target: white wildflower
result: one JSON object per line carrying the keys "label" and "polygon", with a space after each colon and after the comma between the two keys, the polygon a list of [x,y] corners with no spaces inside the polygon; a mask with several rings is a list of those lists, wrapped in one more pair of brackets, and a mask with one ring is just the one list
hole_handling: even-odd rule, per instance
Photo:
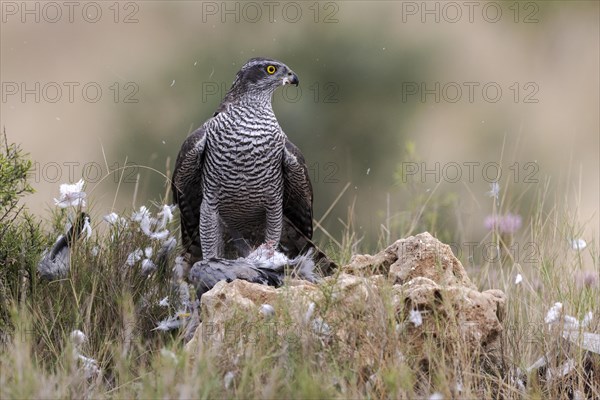
{"label": "white wildflower", "polygon": [[93,379],[97,377],[100,373],[100,369],[96,360],[89,358],[85,356],[80,353],[81,346],[87,341],[87,336],[80,330],[73,330],[70,335],[70,339],[74,346],[73,353],[74,358],[79,361],[82,365],[81,369],[86,379]]}
{"label": "white wildflower", "polygon": [[269,304],[262,304],[259,309],[260,314],[262,314],[266,319],[270,319],[271,318],[275,315],[275,311],[274,307]]}
{"label": "white wildflower", "polygon": [[498,200],[500,191],[500,186],[498,182],[497,181],[490,183],[490,191],[486,192],[486,196],[487,195],[496,199],[497,200]]}
{"label": "white wildflower", "polygon": [[156,264],[149,258],[152,257],[153,252],[152,247],[146,247],[144,250],[144,256],[147,257],[142,260],[142,274],[147,275],[155,271],[156,269]]}
{"label": "white wildflower", "polygon": [[[131,214],[131,219],[138,223],[139,223],[141,231],[147,236],[152,239],[159,240],[165,240],[169,235],[169,231],[166,229],[161,231],[155,232],[151,229],[157,227],[159,221],[155,217],[154,219],[146,207],[147,206],[141,206],[139,211],[134,211],[132,215]],[[164,206],[163,208],[162,215],[165,221],[169,219],[168,214],[165,218],[166,213]],[[171,219],[173,218],[173,214],[171,212]]]}
{"label": "white wildflower", "polygon": [[162,260],[169,256],[170,253],[175,249],[177,242],[174,236],[169,236],[163,243],[156,256],[158,260]]}
{"label": "white wildflower", "polygon": [[521,274],[517,274],[515,278],[515,285],[518,285],[522,282],[523,278]]}
{"label": "white wildflower", "polygon": [[186,263],[184,258],[180,256],[179,256],[175,258],[175,264],[173,268],[173,274],[175,279],[180,280],[185,276],[185,272],[187,267],[187,263]]}
{"label": "white wildflower", "polygon": [[139,221],[139,225],[142,232],[148,236],[152,235],[151,227],[152,223],[152,219],[148,217],[144,217]]}
{"label": "white wildflower", "polygon": [[151,218],[150,217],[150,213],[148,209],[144,206],[141,206],[139,210],[140,211],[133,211],[131,219],[134,221],[140,223],[142,220]]}
{"label": "white wildflower", "polygon": [[88,216],[87,215],[84,219],[84,223],[83,230],[85,233],[85,238],[86,240],[90,238],[92,234],[92,229],[90,224],[90,220]]}
{"label": "white wildflower", "polygon": [[169,307],[169,304],[168,297],[169,296],[165,297],[159,301],[159,306],[164,307]]}
{"label": "white wildflower", "polygon": [[586,327],[592,322],[593,318],[593,314],[590,310],[585,316],[581,324],[584,327]]}
{"label": "white wildflower", "polygon": [[142,258],[144,253],[141,249],[137,249],[130,253],[127,258],[126,263],[128,266],[132,266],[136,263]]}
{"label": "white wildflower", "polygon": [[332,329],[322,318],[318,317],[313,320],[311,324],[312,330],[315,334],[323,336],[330,336],[332,333]]}
{"label": "white wildflower", "polygon": [[191,304],[190,299],[189,287],[187,283],[183,281],[181,281],[177,289],[179,304],[180,302],[180,307],[187,308],[189,308]]}
{"label": "white wildflower", "polygon": [[158,229],[164,229],[168,223],[172,222],[173,218],[173,212],[177,206],[173,205],[163,205],[162,209],[163,210],[158,213],[159,220],[158,225],[157,224]]}
{"label": "white wildflower", "polygon": [[85,202],[86,193],[82,191],[85,183],[83,179],[74,184],[60,184],[60,195],[59,199],[54,198],[55,205],[61,208],[66,208],[70,206],[77,207],[85,207],[86,203]]}
{"label": "white wildflower", "polygon": [[304,316],[304,322],[307,323],[311,320],[314,313],[315,309],[316,306],[314,302],[311,302]]}
{"label": "white wildflower", "polygon": [[443,400],[444,398],[442,394],[438,392],[434,392],[429,398],[429,400]]}
{"label": "white wildflower", "polygon": [[569,315],[565,315],[564,318],[564,323],[563,328],[566,329],[571,330],[575,330],[579,329],[580,326],[580,322],[574,317]]}
{"label": "white wildflower", "polygon": [[144,250],[144,254],[146,258],[151,258],[153,254],[153,250],[152,247],[146,247]]}
{"label": "white wildflower", "polygon": [[99,246],[94,246],[91,251],[92,255],[95,257],[99,254],[100,250]]}
{"label": "white wildflower", "polygon": [[78,360],[82,363],[82,367],[85,379],[95,379],[100,373],[100,368],[99,368],[96,360],[91,358],[86,357],[78,353],[77,356]]}
{"label": "white wildflower", "polygon": [[75,330],[71,332],[70,337],[72,343],[77,347],[78,347],[87,341],[87,336],[80,330]]}
{"label": "white wildflower", "polygon": [[226,389],[230,389],[232,387],[233,381],[235,377],[235,373],[231,371],[228,371],[224,376],[224,385]]}
{"label": "white wildflower", "polygon": [[[570,315],[565,314],[562,318],[563,323],[562,328],[564,332],[576,330],[584,328],[592,322],[593,314],[590,310],[584,317],[580,322],[577,318]],[[563,304],[558,302],[551,307],[546,316],[545,321],[548,324],[554,324],[560,320],[563,308]]]}
{"label": "white wildflower", "polygon": [[585,400],[586,397],[585,396],[580,390],[575,390],[573,393],[573,400]]}
{"label": "white wildflower", "polygon": [[153,330],[167,331],[174,330],[180,328],[183,324],[184,320],[190,317],[191,315],[190,313],[179,311],[173,316],[171,316],[159,322],[157,326]]}
{"label": "white wildflower", "polygon": [[104,216],[103,219],[108,223],[111,225],[112,225],[116,224],[119,220],[119,216],[115,212],[111,212],[110,214]]}
{"label": "white wildflower", "polygon": [[155,264],[152,260],[146,258],[142,260],[142,264],[141,266],[142,270],[142,274],[147,275],[153,272],[157,268]]}
{"label": "white wildflower", "polygon": [[152,330],[167,331],[174,330],[179,328],[182,325],[182,321],[177,317],[179,316],[173,316],[165,319],[159,322],[158,325]]}
{"label": "white wildflower", "polygon": [[562,364],[556,368],[548,368],[546,372],[546,378],[548,381],[563,377],[565,376],[575,369],[576,365],[575,361],[569,358]]}
{"label": "white wildflower", "polygon": [[[157,226],[158,220],[155,218],[151,217],[151,214],[145,206],[141,206],[139,211],[132,213],[132,220],[138,222],[142,232],[152,239],[159,240],[164,240],[169,236],[169,232],[167,229],[155,232],[151,229]],[[171,216],[172,219],[172,213]]]}
{"label": "white wildflower", "polygon": [[160,240],[160,241],[164,240],[169,236],[170,232],[168,230],[165,230],[157,232],[152,232],[149,234],[148,235],[151,239]]}
{"label": "white wildflower", "polygon": [[126,219],[120,216],[114,212],[113,212],[103,217],[105,218],[102,218],[109,224],[113,226],[120,226],[125,227],[128,225]]}
{"label": "white wildflower", "polygon": [[572,239],[571,242],[571,246],[573,250],[577,250],[579,251],[585,249],[587,246],[587,244],[585,240],[583,239]]}
{"label": "white wildflower", "polygon": [[422,325],[422,316],[419,310],[411,310],[409,316],[409,321],[413,323],[415,326],[419,326]]}
{"label": "white wildflower", "polygon": [[567,330],[577,330],[581,328],[585,328],[592,322],[593,316],[592,312],[590,310],[584,317],[582,321],[580,321],[574,317],[569,315],[565,315],[564,320],[564,324],[563,328]]}
{"label": "white wildflower", "polygon": [[545,323],[550,324],[556,322],[560,317],[561,312],[563,307],[563,304],[559,302],[556,302],[550,309],[547,314],[545,318]]}

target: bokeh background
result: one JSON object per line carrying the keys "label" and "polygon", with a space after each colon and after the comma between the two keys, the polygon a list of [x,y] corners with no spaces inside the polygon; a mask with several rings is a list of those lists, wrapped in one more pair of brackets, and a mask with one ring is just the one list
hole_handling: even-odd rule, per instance
{"label": "bokeh background", "polygon": [[[485,217],[493,212],[521,214],[525,227],[530,210],[542,203],[550,212],[557,200],[569,205],[572,219],[586,228],[575,232],[559,232],[557,239],[567,241],[576,236],[594,244],[599,228],[599,5],[598,1],[481,2],[421,2],[359,1],[313,2],[160,1],[51,3],[2,1],[1,64],[2,97],[0,123],[10,140],[20,144],[36,163],[30,180],[37,192],[25,199],[30,211],[42,216],[49,215],[60,184],[85,178],[93,213],[100,217],[112,211],[125,212],[151,202],[162,203],[167,194],[166,179],[185,136],[211,116],[241,65],[252,56],[268,56],[285,62],[300,76],[300,88],[282,88],[274,96],[274,109],[282,127],[307,157],[315,192],[315,218],[329,234],[317,230],[318,239],[342,242],[349,223],[366,249],[427,227],[443,239],[475,243],[486,237]],[[501,188],[498,202],[486,194],[497,177]]]}

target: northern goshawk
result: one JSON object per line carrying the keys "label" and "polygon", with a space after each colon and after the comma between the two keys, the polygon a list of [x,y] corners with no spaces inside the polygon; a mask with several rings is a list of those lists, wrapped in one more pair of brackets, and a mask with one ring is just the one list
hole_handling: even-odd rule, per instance
{"label": "northern goshawk", "polygon": [[[174,198],[180,210],[182,243],[190,265],[201,259],[247,256],[252,249],[266,242],[279,243],[281,250],[290,257],[295,257],[302,251],[312,247],[312,211],[313,193],[305,160],[298,148],[290,142],[280,126],[272,109],[272,95],[278,87],[288,84],[298,85],[299,79],[289,67],[278,61],[265,58],[252,58],[240,69],[230,89],[212,117],[186,139],[182,146],[177,158],[172,180]],[[333,266],[317,248],[317,258],[328,261],[321,268],[327,270]]]}

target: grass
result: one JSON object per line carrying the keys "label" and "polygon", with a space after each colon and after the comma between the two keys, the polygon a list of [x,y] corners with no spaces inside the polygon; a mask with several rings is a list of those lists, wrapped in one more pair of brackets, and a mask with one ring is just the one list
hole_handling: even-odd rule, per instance
{"label": "grass", "polygon": [[[443,332],[443,341],[433,331],[425,339],[426,354],[415,352],[408,333],[397,328],[392,285],[383,282],[376,296],[360,307],[350,306],[337,296],[331,283],[320,284],[317,308],[320,315],[339,318],[327,321],[333,329],[343,329],[347,339],[343,343],[301,333],[290,340],[267,324],[248,325],[248,316],[242,313],[230,323],[243,335],[234,335],[212,345],[202,345],[197,353],[186,352],[182,333],[153,331],[158,321],[176,310],[158,306],[159,300],[172,294],[171,270],[161,268],[149,277],[142,276],[140,266],[124,267],[130,252],[152,246],[155,254],[159,246],[130,223],[128,227],[108,228],[100,213],[91,212],[95,232],[91,239],[78,241],[73,249],[69,276],[54,282],[39,281],[35,270],[42,248],[30,216],[14,217],[10,223],[24,230],[10,240],[22,242],[12,263],[5,257],[0,276],[2,346],[0,350],[0,398],[425,398],[437,391],[445,398],[567,398],[570,392],[561,385],[544,385],[535,374],[529,374],[527,389],[520,388],[510,377],[524,370],[543,354],[560,354],[566,351],[559,331],[544,323],[546,312],[557,300],[564,304],[565,312],[581,320],[588,311],[598,312],[600,299],[598,242],[593,237],[581,251],[571,249],[566,238],[577,238],[583,231],[568,200],[549,195],[549,182],[541,183],[519,232],[509,235],[495,229],[479,244],[496,243],[502,255],[489,259],[461,259],[478,289],[498,288],[508,296],[501,352],[503,371],[482,369],[481,355],[467,352],[459,332],[440,315],[433,318],[438,333]],[[455,205],[456,195],[437,193],[414,196],[411,209],[395,215],[388,205],[376,250],[365,245],[354,229],[355,212],[351,205],[346,220],[340,222],[344,235],[325,244],[330,255],[343,265],[356,253],[375,252],[398,238],[429,229],[434,236],[441,226],[447,236],[449,211]],[[97,360],[102,373],[89,379],[82,375],[80,363],[72,357],[75,350],[68,336],[77,328],[89,336],[80,353]],[[53,220],[40,223],[49,244],[62,230],[69,212],[55,212]],[[577,367],[567,387],[584,392],[583,352],[569,352]],[[517,187],[506,187],[500,200],[492,207],[501,215],[509,202],[526,202]],[[532,248],[520,249],[534,255],[524,263],[524,254],[515,255],[513,243],[531,243]],[[277,304],[284,320],[297,311],[294,303]],[[588,331],[599,332],[600,320],[595,314]],[[600,397],[600,386],[587,393],[592,398]],[[565,358],[557,357],[548,361],[557,367]],[[513,283],[518,272],[525,278],[520,285]],[[598,372],[600,363],[598,354],[591,358]],[[459,231],[447,240],[459,240],[463,233]],[[588,274],[587,284],[579,275]],[[373,360],[360,359],[368,354]],[[176,231],[176,221],[169,228]]]}

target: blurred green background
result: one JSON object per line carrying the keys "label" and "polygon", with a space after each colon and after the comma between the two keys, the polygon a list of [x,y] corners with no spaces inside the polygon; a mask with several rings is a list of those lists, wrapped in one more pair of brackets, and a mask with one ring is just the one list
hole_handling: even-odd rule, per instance
{"label": "blurred green background", "polygon": [[[282,60],[300,76],[300,86],[279,89],[274,98],[274,108],[282,128],[303,152],[309,165],[315,193],[315,219],[319,220],[331,208],[321,224],[330,236],[317,229],[317,237],[342,242],[350,206],[356,237],[367,248],[427,228],[444,240],[480,241],[486,234],[483,218],[494,211],[494,201],[487,193],[500,165],[500,211],[526,215],[539,202],[538,191],[549,180],[548,207],[558,198],[572,204],[573,218],[588,225],[585,231],[575,232],[589,241],[598,236],[599,171],[599,3],[595,1],[507,2],[392,2],[388,1],[282,2],[137,1],[133,2],[76,2],[71,10],[59,1],[57,8],[45,2],[2,2],[1,53],[2,101],[0,123],[11,140],[19,142],[37,164],[30,181],[38,192],[26,199],[31,210],[44,216],[52,206],[60,184],[86,177],[93,212],[99,217],[165,198],[165,178],[186,135],[211,116],[241,65],[250,57],[265,56]],[[127,163],[132,166],[120,174],[107,172]]]}

